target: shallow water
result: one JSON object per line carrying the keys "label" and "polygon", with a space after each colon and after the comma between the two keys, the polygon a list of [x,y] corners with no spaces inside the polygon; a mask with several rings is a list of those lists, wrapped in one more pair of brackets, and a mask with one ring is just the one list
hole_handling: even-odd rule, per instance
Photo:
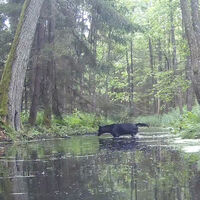
{"label": "shallow water", "polygon": [[200,157],[198,153],[185,153],[183,150],[179,149],[175,139],[165,132],[146,133],[142,132],[136,140],[129,137],[114,139],[110,137],[83,136],[57,140],[35,142],[21,145],[11,145],[0,149],[0,200],[155,200],[200,200]]}

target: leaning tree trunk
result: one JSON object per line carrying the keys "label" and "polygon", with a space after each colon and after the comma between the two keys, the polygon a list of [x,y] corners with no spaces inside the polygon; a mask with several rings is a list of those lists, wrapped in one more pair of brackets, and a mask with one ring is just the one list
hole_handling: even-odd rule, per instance
{"label": "leaning tree trunk", "polygon": [[9,56],[5,67],[0,85],[0,115],[3,121],[8,123],[12,127],[16,130],[20,130],[20,122],[21,104],[23,89],[26,70],[28,64],[31,48],[34,38],[36,27],[40,13],[44,0],[25,0],[22,10],[19,22],[15,36]]}

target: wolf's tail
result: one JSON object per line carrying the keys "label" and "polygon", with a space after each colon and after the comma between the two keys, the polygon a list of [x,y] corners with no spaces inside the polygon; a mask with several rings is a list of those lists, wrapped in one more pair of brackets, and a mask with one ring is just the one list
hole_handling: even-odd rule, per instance
{"label": "wolf's tail", "polygon": [[140,126],[143,127],[141,126],[145,127],[149,127],[149,125],[144,123],[139,123],[135,124],[137,127]]}

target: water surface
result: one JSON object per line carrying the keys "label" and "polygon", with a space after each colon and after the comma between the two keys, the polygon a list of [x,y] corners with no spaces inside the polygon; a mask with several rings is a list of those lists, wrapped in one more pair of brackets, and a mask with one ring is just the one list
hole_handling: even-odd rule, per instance
{"label": "water surface", "polygon": [[39,141],[26,144],[14,145],[10,145],[0,149],[0,200],[155,200],[200,200],[200,157],[198,153],[186,153],[170,142],[174,140],[167,132],[155,132],[153,133],[141,133],[137,139],[133,139],[129,137],[115,139],[108,137],[99,138],[95,136],[87,136],[73,137],[69,139],[61,139],[49,141]]}

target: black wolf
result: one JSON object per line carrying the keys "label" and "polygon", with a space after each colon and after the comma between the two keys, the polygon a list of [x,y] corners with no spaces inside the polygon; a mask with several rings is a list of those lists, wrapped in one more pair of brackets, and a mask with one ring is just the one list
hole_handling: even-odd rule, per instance
{"label": "black wolf", "polygon": [[132,123],[125,123],[121,124],[114,124],[103,126],[99,126],[98,135],[99,136],[103,134],[104,133],[108,133],[112,134],[113,137],[118,137],[122,135],[130,134],[132,137],[138,133],[138,127],[140,126],[144,126],[149,127],[149,125],[144,123],[130,124]]}

